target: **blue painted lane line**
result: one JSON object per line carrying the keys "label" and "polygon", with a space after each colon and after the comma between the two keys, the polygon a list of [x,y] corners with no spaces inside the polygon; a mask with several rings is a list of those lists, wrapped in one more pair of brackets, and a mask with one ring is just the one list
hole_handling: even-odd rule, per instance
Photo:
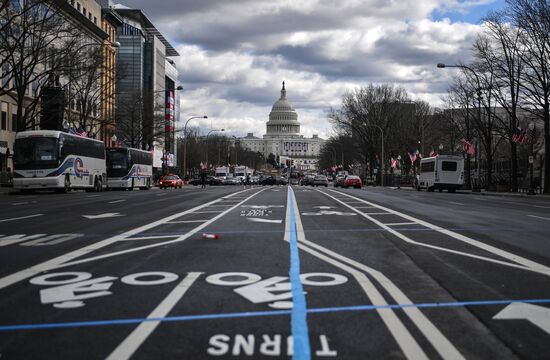
{"label": "blue painted lane line", "polygon": [[288,186],[288,197],[290,212],[290,269],[289,274],[291,285],[292,299],[293,305],[291,313],[291,331],[293,338],[293,359],[298,360],[307,360],[311,359],[311,354],[307,321],[307,311],[306,302],[300,276],[300,267],[299,252],[297,242],[297,237],[293,197],[294,197],[292,188]]}
{"label": "blue painted lane line", "polygon": [[[229,319],[270,316],[286,316],[291,315],[292,310],[275,310],[271,311],[231,313],[188,315],[153,318],[134,318],[91,321],[47,323],[26,324],[4,325],[0,325],[0,331],[36,330],[45,329],[68,328],[73,328],[101,326],[126,325],[152,321],[169,322],[188,321]],[[309,314],[357,311],[371,311],[382,309],[425,308],[445,308],[508,305],[514,303],[545,304],[550,304],[550,299],[518,299],[516,300],[493,300],[471,301],[439,303],[399,304],[390,304],[381,306],[371,305],[362,305],[338,307],[306,309]]]}

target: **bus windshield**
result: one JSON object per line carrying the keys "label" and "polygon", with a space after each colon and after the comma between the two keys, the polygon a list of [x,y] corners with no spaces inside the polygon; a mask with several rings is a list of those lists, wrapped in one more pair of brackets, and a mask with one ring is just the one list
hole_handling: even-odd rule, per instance
{"label": "bus windshield", "polygon": [[107,172],[108,176],[113,177],[122,177],[126,175],[128,171],[128,160],[127,151],[124,149],[107,149],[106,154]]}
{"label": "bus windshield", "polygon": [[59,164],[58,143],[59,143],[57,138],[49,137],[29,137],[25,138],[20,138],[15,140],[14,149],[14,168],[22,170],[41,169],[47,169],[56,168]]}

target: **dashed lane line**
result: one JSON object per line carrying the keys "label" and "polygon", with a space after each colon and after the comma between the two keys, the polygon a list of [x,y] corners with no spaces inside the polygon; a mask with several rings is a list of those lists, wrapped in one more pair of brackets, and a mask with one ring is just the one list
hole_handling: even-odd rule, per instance
{"label": "dashed lane line", "polygon": [[550,218],[546,217],[544,217],[533,215],[526,215],[533,218],[534,218],[546,220],[550,220]]}
{"label": "dashed lane line", "polygon": [[112,204],[118,203],[122,202],[124,202],[127,200],[123,199],[121,199],[119,200],[110,201],[107,203]]}
{"label": "dashed lane line", "polygon": [[448,203],[456,205],[464,206],[465,204],[464,203],[454,202],[451,201],[449,202]]}
{"label": "dashed lane line", "polygon": [[549,206],[545,206],[533,205],[533,207],[538,208],[550,209],[550,208]]}
{"label": "dashed lane line", "polygon": [[[399,212],[383,206],[349,195],[346,195],[350,198],[356,199],[390,213],[396,215],[437,232],[444,234],[457,240],[496,255],[512,262],[508,262],[486,257],[455,250],[419,242],[411,239],[398,231],[387,226],[376,219],[346,203],[337,199],[328,193],[317,190],[326,196],[335,200],[361,215],[397,237],[408,243],[450,253],[494,263],[506,266],[534,272],[550,276],[550,268],[544,265],[496,247],[455,232]],[[328,190],[340,194],[344,194],[334,190]]]}
{"label": "dashed lane line", "polygon": [[0,219],[0,222],[5,222],[18,220],[23,219],[31,218],[36,217],[42,216],[45,214],[33,214],[35,215],[31,215],[20,217],[4,219]]}
{"label": "dashed lane line", "polygon": [[[187,233],[174,240],[157,243],[151,246],[143,246],[123,251],[116,252],[77,261],[70,261],[120,241],[178,218],[221,201],[221,199],[217,199],[182,212],[175,214],[136,228],[84,247],[61,255],[54,258],[22,270],[0,278],[0,289],[4,288],[34,276],[42,272],[79,263],[91,261],[134,251],[137,251],[155,246],[159,246],[184,240],[192,234],[192,232]],[[210,223],[205,223],[193,230],[197,231],[204,227]],[[212,221],[216,220],[224,214],[223,213],[216,216]],[[237,195],[248,190],[244,190],[233,194]],[[253,194],[251,197],[261,192],[260,191]]]}

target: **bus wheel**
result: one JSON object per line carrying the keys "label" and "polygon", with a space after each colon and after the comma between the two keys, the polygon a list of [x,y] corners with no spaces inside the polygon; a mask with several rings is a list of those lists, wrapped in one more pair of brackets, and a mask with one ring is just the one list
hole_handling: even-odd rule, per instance
{"label": "bus wheel", "polygon": [[102,190],[102,183],[100,178],[96,177],[94,187],[95,192],[101,192]]}
{"label": "bus wheel", "polygon": [[70,191],[70,180],[69,176],[65,176],[64,183],[64,184],[63,188],[60,189],[56,189],[56,192],[61,193],[66,193]]}

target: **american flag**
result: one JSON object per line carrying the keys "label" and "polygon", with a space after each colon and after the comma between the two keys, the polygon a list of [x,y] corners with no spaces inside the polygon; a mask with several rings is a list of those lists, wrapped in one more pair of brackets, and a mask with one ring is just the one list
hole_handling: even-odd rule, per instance
{"label": "american flag", "polygon": [[439,154],[434,150],[433,150],[429,153],[429,157],[437,156]]}
{"label": "american flag", "polygon": [[526,141],[532,143],[536,142],[537,136],[536,126],[531,127],[533,128],[529,128],[527,133],[526,134]]}
{"label": "american flag", "polygon": [[475,146],[468,141],[464,137],[461,141],[463,145],[463,151],[472,156],[475,156]]}
{"label": "american flag", "polygon": [[516,127],[512,132],[512,141],[516,143],[522,144],[525,142],[526,138],[526,134],[524,130],[520,127]]}
{"label": "american flag", "polygon": [[410,153],[410,151],[408,154],[412,164],[414,164],[414,161],[415,163],[417,157],[416,153],[412,152],[414,153]]}
{"label": "american flag", "polygon": [[393,168],[397,168],[397,161],[393,158],[391,158],[391,167]]}

